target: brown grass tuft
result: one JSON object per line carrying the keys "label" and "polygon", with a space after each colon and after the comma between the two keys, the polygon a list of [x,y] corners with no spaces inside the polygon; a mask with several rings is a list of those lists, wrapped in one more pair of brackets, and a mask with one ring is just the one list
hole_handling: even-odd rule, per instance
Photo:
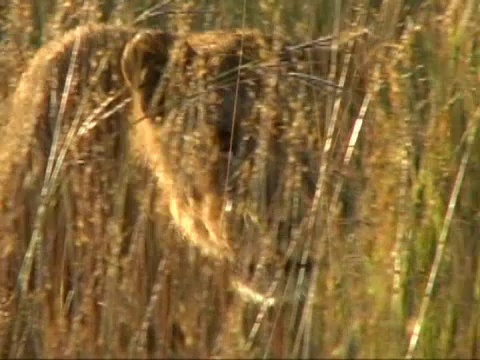
{"label": "brown grass tuft", "polygon": [[312,1],[273,0],[43,1],[0,1],[0,343],[3,357],[175,357],[373,358],[380,357],[479,358],[478,275],[478,172],[479,6],[477,1],[376,0]]}

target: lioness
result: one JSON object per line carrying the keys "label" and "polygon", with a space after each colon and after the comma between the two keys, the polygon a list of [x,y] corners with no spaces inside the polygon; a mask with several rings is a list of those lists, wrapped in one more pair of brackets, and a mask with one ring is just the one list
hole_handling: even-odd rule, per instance
{"label": "lioness", "polygon": [[[322,131],[318,123],[310,83],[303,84],[290,75],[305,70],[305,63],[296,61],[295,53],[283,40],[273,39],[253,30],[199,33],[182,36],[163,32],[102,25],[82,26],[39,50],[18,84],[0,149],[0,233],[2,264],[1,285],[7,295],[3,306],[16,317],[14,322],[4,321],[5,339],[12,339],[10,355],[75,356],[125,355],[183,356],[207,356],[218,354],[237,356],[256,316],[243,324],[241,299],[232,304],[228,290],[232,269],[238,278],[251,281],[260,292],[266,291],[278,264],[278,248],[287,252],[291,229],[302,221],[311,203],[318,176]],[[257,293],[237,284],[237,291],[255,299]],[[207,254],[206,258],[191,251],[187,243]]]}
{"label": "lioness", "polygon": [[[18,285],[24,298],[28,289],[40,297],[37,304],[47,304],[33,321],[46,327],[57,326],[64,315],[84,313],[87,319],[99,313],[98,302],[108,303],[105,291],[113,286],[100,276],[109,268],[99,256],[108,256],[117,263],[121,252],[130,254],[139,237],[135,229],[145,225],[145,214],[155,211],[155,224],[145,238],[152,238],[164,258],[175,235],[165,236],[168,223],[172,218],[174,227],[191,243],[220,259],[233,259],[232,245],[221,225],[227,163],[234,163],[233,156],[242,151],[233,133],[234,120],[247,117],[255,97],[265,86],[260,82],[258,68],[239,76],[235,69],[251,62],[264,62],[275,58],[263,36],[255,31],[233,32],[215,32],[179,37],[159,31],[145,31],[102,25],[89,25],[77,29],[40,49],[23,75],[15,93],[9,123],[5,126],[0,154],[0,189],[2,258],[3,264],[2,287],[12,290],[22,263]],[[31,351],[53,351],[61,346],[38,330],[30,332],[32,341],[21,346],[14,342],[12,356]],[[225,277],[215,275],[213,288],[207,277],[202,286],[213,289],[210,303],[225,302]],[[172,296],[164,310],[171,314],[165,322],[173,325],[187,303]],[[76,342],[82,336],[95,339],[98,332],[86,333],[77,322],[78,339],[72,337],[64,347],[72,351],[79,351]],[[69,294],[81,306],[64,311]],[[155,351],[170,353],[173,345],[162,342]],[[42,338],[42,349],[33,349],[35,336]],[[116,320],[127,324],[132,315],[127,313]],[[210,322],[221,324],[221,313],[215,313]],[[132,167],[146,170],[145,177],[131,171]],[[128,326],[133,330],[142,317],[138,317]],[[155,336],[172,333],[163,327]],[[101,296],[91,294],[100,288],[104,289]],[[147,260],[145,266],[153,266],[156,260]],[[153,282],[154,272],[143,281]],[[128,276],[122,273],[123,279],[117,284],[126,283]],[[92,314],[81,307],[93,306]],[[85,351],[90,355],[96,351],[94,347]],[[192,344],[191,333],[184,341]],[[22,334],[14,330],[14,340]]]}

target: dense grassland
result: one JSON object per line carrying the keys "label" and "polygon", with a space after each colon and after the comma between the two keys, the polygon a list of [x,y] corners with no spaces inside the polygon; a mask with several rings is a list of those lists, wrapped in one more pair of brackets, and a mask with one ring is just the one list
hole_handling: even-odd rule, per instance
{"label": "dense grassland", "polygon": [[[8,317],[13,315],[15,327],[0,326],[4,356],[67,357],[218,357],[367,358],[480,358],[480,146],[478,130],[480,119],[480,2],[473,0],[74,0],[70,1],[0,0],[0,148],[4,123],[17,120],[9,115],[10,99],[22,74],[36,50],[48,41],[81,24],[97,22],[156,28],[176,32],[256,28],[273,36],[286,37],[291,44],[306,44],[312,60],[303,62],[303,72],[291,74],[282,92],[298,92],[297,103],[287,104],[294,115],[284,135],[295,161],[297,145],[311,151],[302,165],[291,161],[275,175],[284,187],[284,198],[268,204],[264,201],[267,175],[246,181],[249,196],[233,222],[238,227],[236,269],[248,279],[239,291],[254,293],[241,299],[231,294],[225,266],[206,257],[180,239],[167,220],[139,220],[137,241],[125,250],[116,233],[105,239],[110,245],[86,247],[95,252],[83,265],[59,263],[58,259],[72,259],[44,244],[35,255],[47,257],[37,262],[28,297],[14,312],[12,299],[0,292],[0,323],[10,324]],[[44,266],[53,274],[67,271],[73,280],[85,275],[92,283],[71,284],[72,292],[58,296],[62,303],[49,304],[48,282],[41,275]],[[0,286],[15,287],[7,281],[21,267],[21,257],[14,264],[0,261]],[[310,199],[303,199],[302,170],[303,165],[314,174],[308,177],[314,190]],[[145,180],[145,189],[135,193],[149,202],[153,186]],[[128,208],[127,190],[119,192],[119,203]],[[75,286],[85,286],[83,297],[76,297]],[[98,329],[88,313],[100,314]],[[7,257],[10,250],[1,243],[0,256]],[[45,221],[54,233],[58,224]],[[103,262],[103,271],[90,265]],[[28,239],[18,248],[27,249]]]}

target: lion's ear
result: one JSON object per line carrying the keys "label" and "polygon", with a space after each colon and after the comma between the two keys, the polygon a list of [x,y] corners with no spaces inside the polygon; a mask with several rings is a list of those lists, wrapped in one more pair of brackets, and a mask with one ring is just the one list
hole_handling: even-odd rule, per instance
{"label": "lion's ear", "polygon": [[134,101],[139,101],[143,111],[146,111],[154,92],[160,81],[169,59],[169,53],[174,41],[174,36],[168,33],[159,31],[142,31],[133,38],[126,46],[123,52],[121,64],[124,78],[127,85],[136,98]]}

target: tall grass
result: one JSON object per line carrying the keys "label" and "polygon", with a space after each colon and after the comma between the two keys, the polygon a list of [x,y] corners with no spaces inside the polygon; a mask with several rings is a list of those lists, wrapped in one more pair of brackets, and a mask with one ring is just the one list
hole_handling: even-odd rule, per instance
{"label": "tall grass", "polygon": [[[137,174],[143,187],[131,189],[128,180],[118,182],[116,212],[119,219],[126,210],[144,214],[138,217],[129,249],[122,248],[118,223],[113,222],[103,244],[93,246],[84,258],[87,264],[105,264],[106,270],[90,269],[103,275],[86,277],[93,283],[77,283],[91,291],[91,301],[70,300],[76,295],[63,293],[61,302],[47,308],[48,299],[30,300],[20,314],[30,332],[0,334],[13,356],[59,357],[118,356],[230,356],[367,358],[372,357],[480,358],[480,276],[479,272],[480,200],[480,145],[477,138],[480,115],[480,6],[476,0],[441,1],[437,0],[311,0],[262,0],[66,1],[0,0],[0,123],[0,148],[2,125],[16,119],[9,116],[9,101],[19,79],[36,50],[69,29],[92,21],[156,28],[181,32],[252,27],[297,45],[332,34],[327,49],[306,50],[311,60],[298,65],[300,69],[278,84],[280,94],[296,94],[286,107],[285,149],[269,148],[285,155],[281,171],[273,172],[285,193],[268,204],[264,199],[271,179],[264,174],[269,154],[259,151],[252,166],[259,174],[238,182],[246,187],[244,204],[229,216],[236,242],[242,244],[234,266],[249,282],[237,285],[237,292],[251,293],[244,298],[233,296],[228,283],[230,268],[204,257],[182,242],[166,217],[153,216],[162,205],[155,203],[155,190],[148,177]],[[57,264],[61,250],[43,246],[44,262],[59,271],[65,266],[75,282],[76,264]],[[11,314],[9,297],[0,300],[0,323]],[[10,280],[13,269],[3,265],[0,274]],[[251,301],[261,294],[276,300],[274,305],[263,300]],[[94,314],[101,314],[100,329],[94,329]],[[227,331],[219,332],[216,317],[225,322]],[[319,77],[340,87],[319,86]],[[135,199],[149,211],[132,208]],[[47,221],[47,227],[55,233],[56,225]],[[155,241],[140,241],[157,237],[167,248]],[[130,174],[128,162],[121,173]],[[306,157],[298,155],[308,149]],[[180,299],[178,306],[171,299]]]}

